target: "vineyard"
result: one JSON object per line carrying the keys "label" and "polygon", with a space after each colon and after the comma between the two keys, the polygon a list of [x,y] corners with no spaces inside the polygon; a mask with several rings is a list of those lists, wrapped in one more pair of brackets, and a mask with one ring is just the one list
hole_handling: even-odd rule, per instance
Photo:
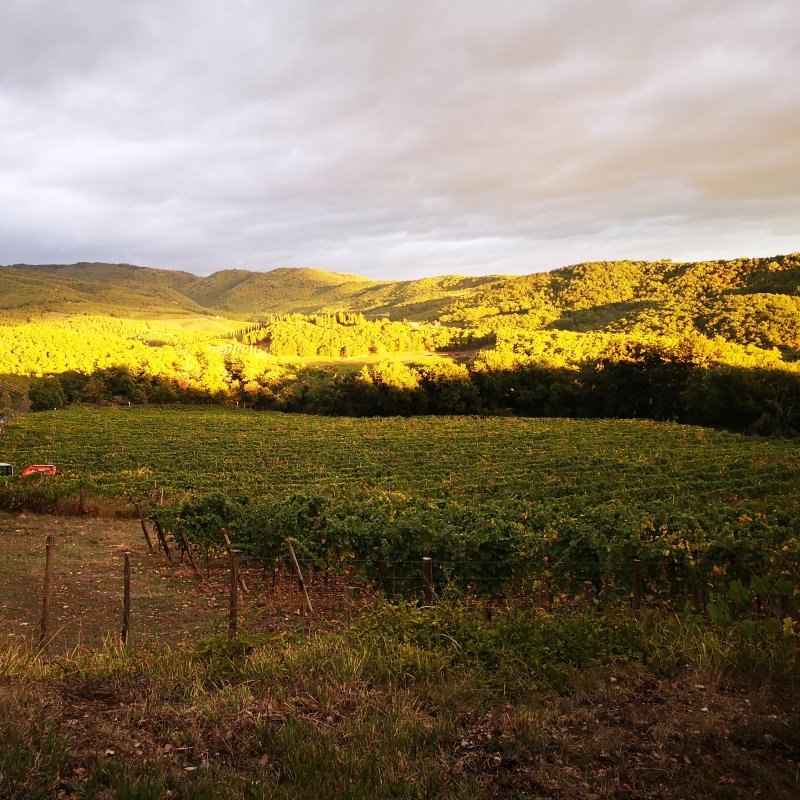
{"label": "vineyard", "polygon": [[[332,798],[616,798],[797,797],[800,746],[796,690],[800,668],[797,630],[800,509],[800,449],[792,442],[645,421],[440,417],[354,419],[293,415],[220,408],[137,406],[30,413],[13,418],[0,439],[0,461],[57,464],[56,477],[0,478],[0,504],[8,509],[135,516],[137,503],[145,518],[112,520],[4,514],[0,641],[0,795],[14,797],[317,798],[321,785]],[[222,527],[241,553],[227,556]],[[156,545],[151,555],[142,534],[148,530]],[[171,553],[157,554],[162,533]]]}
{"label": "vineyard", "polygon": [[800,510],[800,450],[791,442],[745,437],[706,429],[638,421],[543,420],[508,418],[326,418],[207,408],[82,409],[27,415],[10,425],[4,436],[2,458],[17,464],[56,462],[60,473],[54,480],[29,482],[12,479],[0,487],[0,500],[6,506],[58,510],[76,499],[82,512],[100,504],[131,513],[134,503],[158,497],[148,512],[171,530],[179,526],[203,553],[220,546],[219,527],[228,527],[244,555],[270,565],[284,555],[284,539],[292,537],[305,564],[384,582],[387,593],[418,590],[420,557],[432,557],[439,589],[488,595],[534,586],[552,593],[581,591],[588,583],[601,598],[630,595],[634,561],[640,561],[646,595],[656,598],[724,600],[720,614],[764,601],[785,613],[798,585]]}
{"label": "vineyard", "polygon": [[[15,375],[5,374],[0,374],[0,397],[4,397],[11,402],[18,402],[26,393],[30,382],[27,378]],[[0,402],[0,410],[4,406]]]}
{"label": "vineyard", "polygon": [[795,442],[744,436],[695,427],[645,421],[495,418],[336,418],[243,411],[227,408],[136,408],[85,408],[25,415],[8,428],[3,445],[5,460],[57,463],[64,488],[85,484],[106,498],[131,498],[144,495],[155,481],[175,498],[215,489],[261,495],[314,489],[329,494],[379,490],[410,493],[427,499],[458,498],[467,501],[519,498],[546,503],[558,499],[591,507],[606,502],[678,501],[683,508],[747,504],[759,512],[798,507],[793,495],[799,486],[800,450]]}

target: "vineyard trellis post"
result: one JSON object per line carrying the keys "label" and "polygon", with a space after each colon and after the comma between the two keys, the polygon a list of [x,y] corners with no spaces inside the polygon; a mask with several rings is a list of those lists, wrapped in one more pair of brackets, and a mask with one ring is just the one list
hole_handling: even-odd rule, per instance
{"label": "vineyard trellis post", "polygon": [[131,554],[128,550],[123,553],[123,616],[121,638],[123,646],[127,644],[128,637],[130,626],[131,598],[131,589],[130,585],[131,571],[130,560]]}
{"label": "vineyard trellis post", "polygon": [[[221,528],[221,531],[227,552],[230,554],[233,548],[230,538],[225,528]],[[246,584],[244,577],[239,570],[238,577],[239,586],[244,594],[248,594],[249,590]]]}
{"label": "vineyard trellis post", "polygon": [[180,547],[182,552],[181,561],[184,552],[188,558],[191,567],[198,580],[202,581],[202,576],[198,568],[194,559],[194,555],[189,541],[181,525],[180,517],[176,517],[175,524],[175,529]]}
{"label": "vineyard trellis post", "polygon": [[639,558],[633,560],[633,607],[635,611],[639,611],[641,609],[643,588],[642,583],[642,562]]}
{"label": "vineyard trellis post", "polygon": [[424,557],[421,564],[421,568],[423,580],[423,591],[424,601],[426,605],[431,605],[433,602],[434,593],[433,580],[433,563],[431,557]]}
{"label": "vineyard trellis post", "polygon": [[308,610],[309,614],[313,615],[314,611],[307,590],[292,542],[287,539],[286,543],[295,574],[297,578],[299,587],[303,596],[304,604],[303,608]]}
{"label": "vineyard trellis post", "polygon": [[153,545],[140,504],[136,503],[134,507],[138,514],[141,526],[150,554],[154,554],[155,551]]}
{"label": "vineyard trellis post", "polygon": [[48,534],[46,539],[45,550],[45,565],[43,591],[42,611],[40,627],[40,638],[39,642],[40,648],[44,647],[46,643],[50,605],[50,592],[52,561],[52,552],[54,547],[55,541],[53,534]]}
{"label": "vineyard trellis post", "polygon": [[239,555],[237,550],[230,549],[230,584],[229,607],[229,637],[232,639],[236,637],[238,624],[238,585]]}
{"label": "vineyard trellis post", "polygon": [[159,541],[170,563],[172,562],[172,558],[171,554],[162,525],[156,516],[154,523]]}

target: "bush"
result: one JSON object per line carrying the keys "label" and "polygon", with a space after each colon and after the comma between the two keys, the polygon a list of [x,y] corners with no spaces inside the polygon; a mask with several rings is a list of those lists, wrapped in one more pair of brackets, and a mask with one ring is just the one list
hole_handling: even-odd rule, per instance
{"label": "bush", "polygon": [[34,382],[29,389],[28,394],[31,401],[31,410],[38,411],[61,408],[66,404],[66,397],[58,377],[47,377]]}

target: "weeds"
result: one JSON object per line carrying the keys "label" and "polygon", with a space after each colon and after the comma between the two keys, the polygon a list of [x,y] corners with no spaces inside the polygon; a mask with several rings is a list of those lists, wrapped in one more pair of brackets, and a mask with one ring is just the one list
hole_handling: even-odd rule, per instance
{"label": "weeds", "polygon": [[7,720],[0,724],[2,743],[0,750],[0,796],[11,799],[20,798],[27,800],[51,798],[69,759],[69,742],[64,736],[38,720],[30,719],[21,724],[16,720]]}
{"label": "weeds", "polygon": [[[625,796],[624,785],[641,787],[628,796],[707,797],[724,773],[743,797],[769,787],[775,797],[789,797],[799,788],[791,764],[799,746],[790,729],[800,721],[791,689],[800,675],[796,638],[767,624],[731,622],[719,626],[701,618],[562,611],[555,614],[498,611],[490,621],[475,604],[454,600],[426,610],[410,605],[380,606],[344,631],[314,635],[247,635],[236,641],[213,637],[190,647],[140,650],[108,642],[99,649],[50,659],[16,650],[0,653],[1,674],[16,690],[0,694],[3,740],[0,797],[154,797],[219,798],[467,798],[554,796],[569,798]],[[660,771],[674,782],[658,794],[646,789],[649,774]],[[748,747],[761,748],[752,760],[727,734],[730,729]]]}

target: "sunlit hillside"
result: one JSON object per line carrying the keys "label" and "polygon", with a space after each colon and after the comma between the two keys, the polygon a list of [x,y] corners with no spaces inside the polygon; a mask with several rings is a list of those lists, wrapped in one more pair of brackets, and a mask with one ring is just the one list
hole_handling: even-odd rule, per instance
{"label": "sunlit hillside", "polygon": [[185,289],[196,278],[185,272],[146,269],[129,265],[87,264],[0,267],[0,309],[5,315],[14,314],[30,317],[42,312],[81,313],[105,313],[129,316],[144,315],[173,315],[177,313],[206,313],[204,309],[185,294]]}
{"label": "sunlit hillside", "polygon": [[492,282],[493,278],[467,278],[450,276],[398,282],[372,281],[355,275],[334,273],[309,268],[277,269],[266,272],[223,270],[206,277],[198,277],[184,272],[154,269],[121,264],[99,264],[84,263],[72,265],[17,265],[0,267],[0,309],[4,314],[33,315],[39,312],[88,313],[112,313],[129,316],[186,313],[220,314],[248,320],[278,313],[313,313],[319,311],[355,310],[396,319],[436,319],[445,307],[460,299],[473,297],[475,289]]}
{"label": "sunlit hillside", "polygon": [[40,311],[71,313],[106,311],[122,315],[200,313],[255,319],[269,314],[331,312],[349,310],[388,318],[466,323],[501,315],[534,313],[538,324],[574,330],[595,330],[610,326],[634,327],[682,314],[695,319],[706,313],[735,315],[749,297],[769,314],[771,308],[781,315],[796,313],[796,306],[775,296],[796,297],[800,294],[800,254],[763,258],[679,264],[670,262],[604,262],[583,264],[525,276],[435,277],[409,281],[373,281],[356,276],[311,269],[277,269],[267,272],[224,270],[204,278],[178,271],[145,268],[116,264],[90,264],[0,267],[0,310],[34,314]]}
{"label": "sunlit hillside", "polygon": [[795,403],[800,365],[800,253],[769,258],[677,264],[668,261],[588,263],[528,276],[434,277],[412,281],[382,282],[312,269],[228,270],[203,278],[181,272],[105,264],[0,267],[0,410],[24,407],[27,381],[57,375],[60,382],[33,401],[35,409],[77,402],[157,402],[200,399],[251,404],[259,408],[351,414],[518,413],[527,415],[648,417],[726,426],[765,433],[797,431],[800,404]]}

